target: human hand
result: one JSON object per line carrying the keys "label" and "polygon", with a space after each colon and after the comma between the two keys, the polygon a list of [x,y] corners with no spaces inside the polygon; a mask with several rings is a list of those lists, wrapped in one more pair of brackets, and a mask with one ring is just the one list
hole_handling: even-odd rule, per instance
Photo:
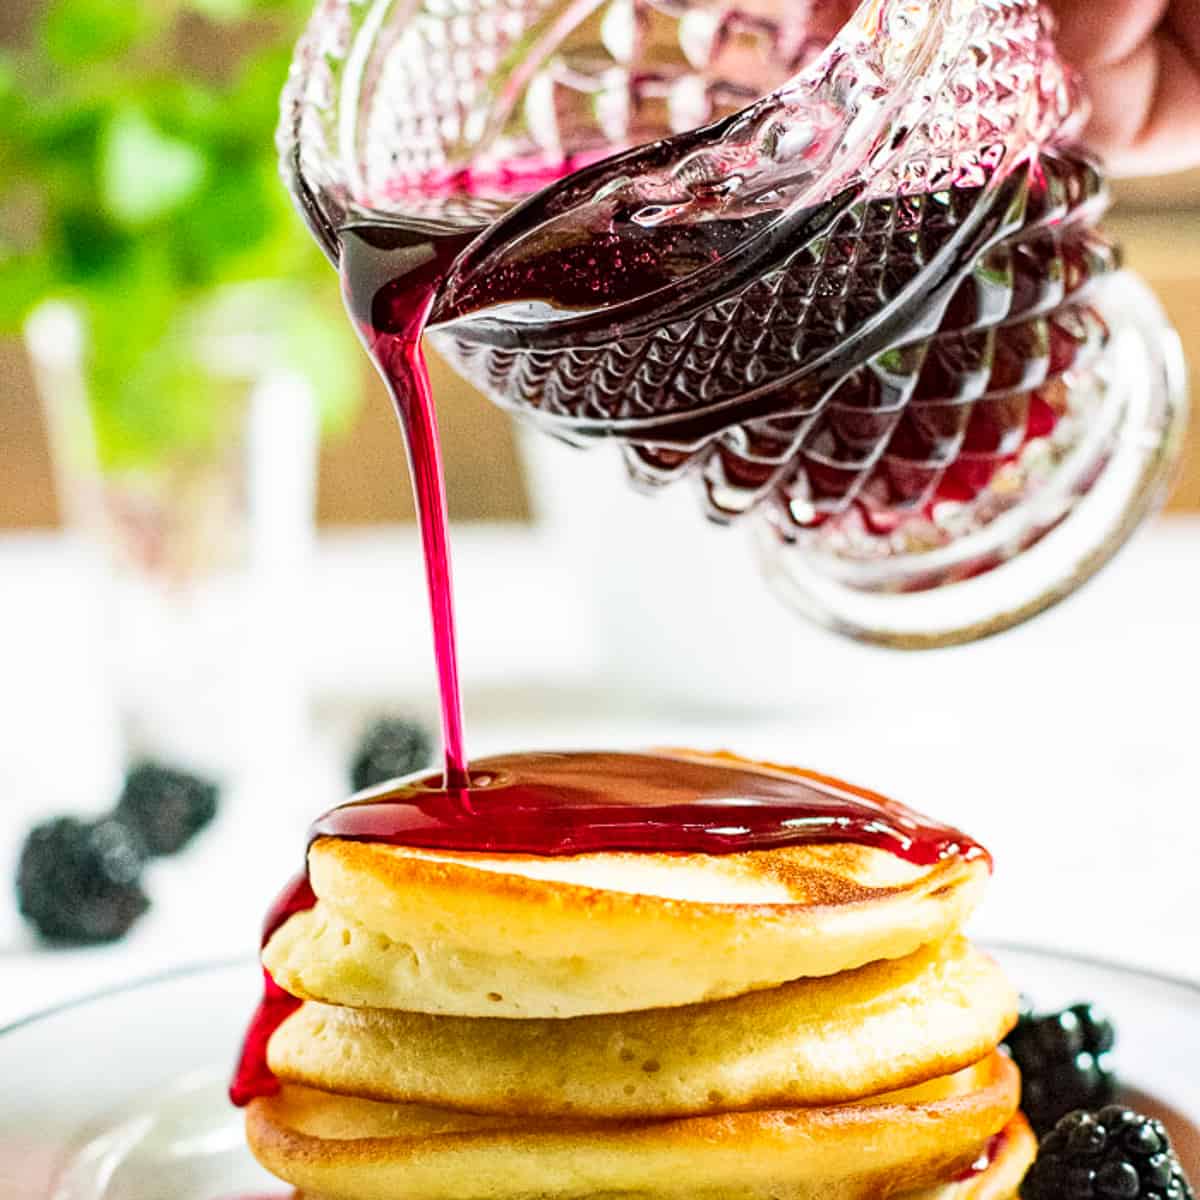
{"label": "human hand", "polygon": [[1178,170],[1200,165],[1200,0],[1050,0],[1059,18],[1058,45],[1063,56],[1081,72],[1094,109],[1084,140],[1102,155],[1113,174],[1147,174]]}

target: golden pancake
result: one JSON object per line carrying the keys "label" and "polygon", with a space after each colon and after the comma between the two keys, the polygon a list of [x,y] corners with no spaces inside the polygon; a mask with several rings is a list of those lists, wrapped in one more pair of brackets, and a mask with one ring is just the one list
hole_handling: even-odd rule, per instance
{"label": "golden pancake", "polygon": [[805,845],[728,855],[608,853],[555,857],[440,852],[323,838],[309,849],[309,870],[318,905],[289,919],[272,937],[262,959],[276,981],[294,996],[339,1005],[472,1017],[555,1018],[671,1007],[736,996],[805,977],[827,976],[875,961],[903,957],[958,930],[978,902],[988,875],[987,861],[951,855],[933,866],[916,866],[883,849],[854,844]]}
{"label": "golden pancake", "polygon": [[507,1200],[535,1196],[551,1200],[621,1195],[686,1200],[701,1197],[766,1200],[864,1200],[939,1187],[973,1163],[1016,1113],[1019,1085],[1016,1067],[997,1052],[982,1063],[917,1090],[838,1107],[778,1109],[653,1122],[553,1121],[515,1116],[477,1116],[412,1105],[391,1105],[288,1085],[275,1097],[255,1099],[246,1111],[249,1146],[263,1166],[293,1186],[335,1200]]}
{"label": "golden pancake", "polygon": [[[967,1178],[956,1178],[946,1183],[905,1192],[896,1196],[894,1200],[1015,1200],[1021,1182],[1036,1154],[1037,1140],[1023,1115],[1018,1112],[996,1138],[992,1139],[992,1145],[981,1159],[987,1166],[965,1173]],[[302,1200],[323,1200],[314,1193],[307,1192]]]}
{"label": "golden pancake", "polygon": [[899,960],[884,961],[822,979],[803,980],[732,999],[672,1009],[561,1019],[520,1020],[449,1017],[307,1003],[272,1036],[268,1063],[279,1078],[325,1090],[385,1101],[414,1102],[475,1112],[613,1118],[682,1116],[743,1109],[838,1104],[951,1073],[986,1056],[1014,1023],[1018,998],[997,965],[958,936]]}

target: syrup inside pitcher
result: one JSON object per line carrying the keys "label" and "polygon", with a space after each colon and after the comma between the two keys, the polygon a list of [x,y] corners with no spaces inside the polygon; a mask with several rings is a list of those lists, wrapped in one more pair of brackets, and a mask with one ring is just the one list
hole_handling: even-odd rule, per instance
{"label": "syrup inside pitcher", "polygon": [[905,647],[948,643],[1000,630],[1060,599],[1097,569],[1162,497],[1184,421],[1177,349],[1152,299],[1118,272],[1118,254],[1097,227],[1107,199],[1099,169],[1072,145],[1083,110],[1036,0],[948,0],[729,4],[666,0],[554,3],[430,0],[413,7],[325,0],[299,50],[280,133],[286,175],[315,235],[340,259],[343,228],[388,227],[428,240],[444,270],[433,288],[427,323],[437,347],[488,396],[564,440],[616,443],[637,486],[694,486],[709,519],[753,527],[767,575],[785,601],[844,632]]}

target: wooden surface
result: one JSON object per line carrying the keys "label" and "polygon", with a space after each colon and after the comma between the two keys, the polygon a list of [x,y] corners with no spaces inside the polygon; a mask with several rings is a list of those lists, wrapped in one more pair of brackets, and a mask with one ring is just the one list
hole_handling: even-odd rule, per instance
{"label": "wooden surface", "polygon": [[[1149,278],[1180,333],[1189,357],[1193,380],[1200,380],[1200,209],[1170,207],[1190,196],[1200,203],[1200,176],[1184,176],[1150,183],[1129,181],[1120,185],[1121,203],[1110,223],[1123,241],[1129,264]],[[508,418],[469,389],[442,364],[434,364],[434,374],[447,461],[448,486],[453,514],[461,520],[521,518],[528,510]],[[372,377],[369,400],[354,432],[325,451],[322,460],[319,517],[326,524],[356,524],[403,519],[411,514],[408,478],[388,402]],[[0,527],[46,526],[56,520],[52,482],[38,410],[19,345],[0,345]],[[1176,509],[1200,510],[1200,441],[1194,433],[1186,462],[1171,502]]]}
{"label": "wooden surface", "polygon": [[[512,520],[527,517],[528,509],[509,417],[465,385],[441,360],[430,355],[430,371],[438,406],[439,426],[445,448],[448,497],[452,516],[464,520]],[[388,398],[380,382],[371,374],[367,400],[357,426],[350,436],[327,448],[323,456],[319,495],[319,519],[332,524],[358,524],[411,518],[412,500],[403,447]]]}
{"label": "wooden surface", "polygon": [[[1200,381],[1200,211],[1171,210],[1143,211],[1124,210],[1114,214],[1109,225],[1123,241],[1129,265],[1143,274],[1151,283],[1180,335],[1187,356],[1194,403]],[[1194,416],[1179,478],[1169,504],[1175,510],[1200,511],[1200,417]]]}
{"label": "wooden surface", "polygon": [[[447,480],[452,516],[459,520],[513,520],[527,517],[528,507],[508,417],[472,392],[441,362],[433,362],[430,367],[439,399],[439,416],[446,448]],[[322,452],[318,507],[321,523],[348,525],[411,519],[412,503],[404,451],[386,393],[364,361],[368,395],[356,427]],[[20,344],[0,341],[0,528],[48,527],[59,521],[41,414]]]}

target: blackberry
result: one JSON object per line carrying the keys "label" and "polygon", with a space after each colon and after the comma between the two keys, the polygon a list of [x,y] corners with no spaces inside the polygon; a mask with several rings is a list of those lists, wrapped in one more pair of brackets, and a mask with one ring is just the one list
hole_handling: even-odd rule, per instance
{"label": "blackberry", "polygon": [[360,742],[351,766],[351,779],[354,790],[358,791],[411,773],[429,765],[432,758],[432,741],[424,728],[411,721],[398,718],[381,718],[371,725]]}
{"label": "blackberry", "polygon": [[1195,1200],[1195,1195],[1170,1144],[1169,1136],[1160,1121],[1114,1104],[1093,1113],[1078,1111],[1063,1117],[1041,1143],[1036,1159],[1020,1187],[1020,1200]]}
{"label": "blackberry", "polygon": [[139,883],[144,861],[144,848],[138,835],[111,817],[91,824],[64,816],[36,826],[26,838],[19,861],[16,886],[19,910],[45,940],[79,944],[107,942],[122,937],[150,905]]}
{"label": "blackberry", "polygon": [[1078,1004],[1059,1012],[1036,1014],[1026,1008],[1004,1043],[1022,1074],[1022,1108],[1038,1135],[1048,1132],[1063,1115],[1077,1109],[1097,1109],[1115,1100],[1116,1078],[1111,1065],[1111,1051],[1116,1040],[1112,1024],[1097,1008],[1088,1004]]}
{"label": "blackberry", "polygon": [[211,781],[154,761],[147,760],[136,764],[128,772],[114,815],[140,835],[150,856],[162,856],[177,853],[200,831],[211,822],[217,811],[218,787]]}

